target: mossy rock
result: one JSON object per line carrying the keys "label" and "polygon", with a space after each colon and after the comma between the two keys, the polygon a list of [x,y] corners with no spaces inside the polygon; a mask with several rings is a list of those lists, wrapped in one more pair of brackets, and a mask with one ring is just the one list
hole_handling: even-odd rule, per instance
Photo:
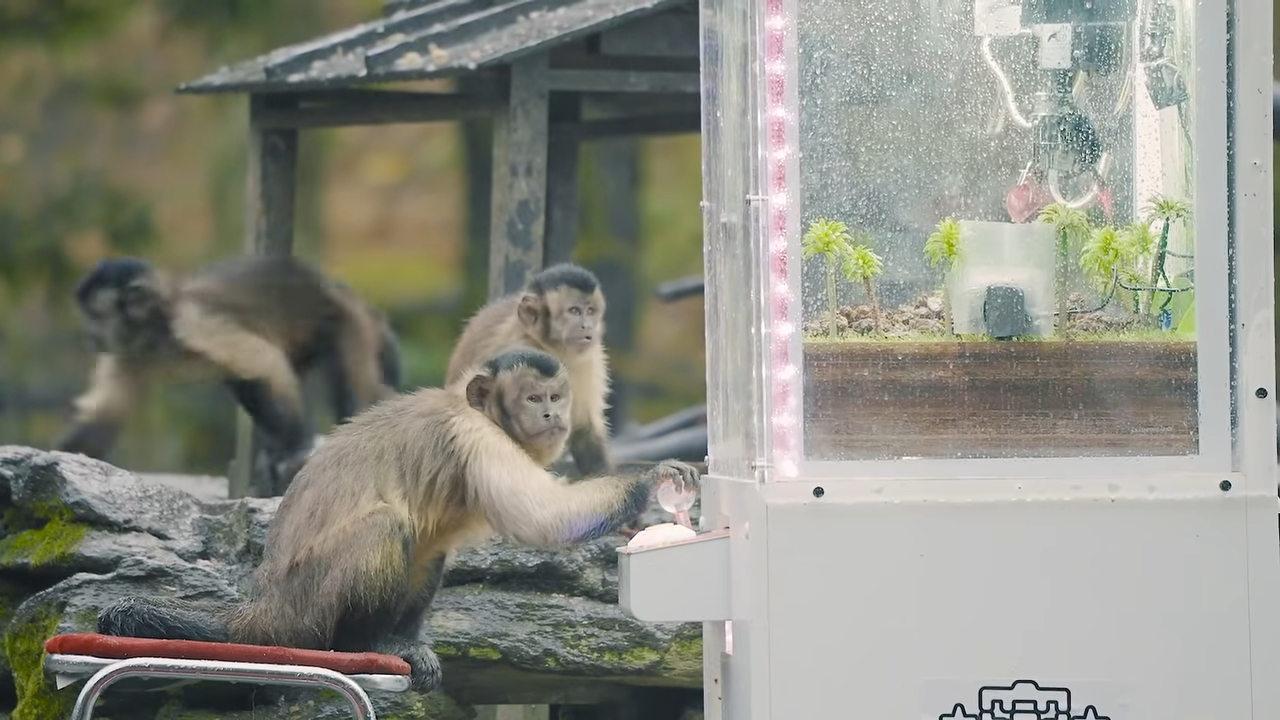
{"label": "mossy rock", "polygon": [[76,690],[68,687],[58,692],[46,677],[43,668],[45,656],[44,643],[56,633],[63,618],[60,607],[26,603],[18,611],[4,634],[3,643],[5,654],[11,666],[16,689],[17,701],[12,714],[13,720],[49,720],[68,717],[75,702]]}
{"label": "mossy rock", "polygon": [[[228,585],[216,568],[191,567],[177,573],[174,568],[136,558],[122,563],[117,570],[106,574],[78,573],[28,597],[17,608],[4,635],[4,653],[13,669],[17,704],[14,710],[14,720],[42,720],[46,718],[65,718],[78,691],[76,686],[55,690],[51,680],[45,676],[43,669],[45,655],[43,647],[48,638],[57,634],[95,631],[98,611],[121,596],[138,593],[146,585],[165,588],[169,594],[179,597],[227,602],[237,598],[235,590]],[[45,714],[51,709],[62,709],[67,711],[60,714]]]}
{"label": "mossy rock", "polygon": [[8,536],[0,540],[0,570],[21,570],[72,571],[68,564],[74,553],[80,546],[90,527],[86,525],[61,518],[57,518],[49,521],[40,528],[26,530]]}
{"label": "mossy rock", "polygon": [[[67,716],[43,714],[74,701],[77,685],[56,693],[43,677],[43,641],[56,633],[94,631],[99,610],[123,596],[173,597],[224,604],[237,602],[259,556],[278,498],[201,503],[172,488],[147,489],[145,480],[85,457],[0,446],[0,509],[10,499],[0,530],[0,621],[12,616],[5,638],[5,654],[14,669],[15,718]],[[382,718],[461,718],[457,703],[491,704],[556,702],[583,703],[615,702],[648,685],[683,691],[701,686],[700,625],[643,623],[625,614],[617,605],[617,536],[551,552],[500,540],[459,553],[424,627],[444,663],[445,688],[429,697],[407,692],[375,698]],[[204,696],[232,695],[231,686],[206,682],[183,687],[178,695],[137,691],[131,680],[106,695],[98,714],[104,718],[202,717]],[[247,706],[214,710],[217,717],[296,718],[346,716],[342,704],[317,701],[315,709],[301,701],[261,707],[252,717]],[[4,666],[0,661],[0,711],[4,710]]]}
{"label": "mossy rock", "polygon": [[189,494],[162,484],[144,481],[135,475],[104,462],[76,454],[44,451],[24,446],[0,446],[0,482],[7,484],[14,507],[49,520],[59,519],[105,529],[145,533],[168,542],[179,556],[193,560],[203,549],[197,533],[197,522],[200,516],[200,503]]}
{"label": "mossy rock", "polygon": [[[21,603],[34,592],[33,588],[0,575],[0,638],[2,638]],[[6,653],[0,652],[0,702],[6,707],[11,707],[16,701],[16,690],[11,666]]]}

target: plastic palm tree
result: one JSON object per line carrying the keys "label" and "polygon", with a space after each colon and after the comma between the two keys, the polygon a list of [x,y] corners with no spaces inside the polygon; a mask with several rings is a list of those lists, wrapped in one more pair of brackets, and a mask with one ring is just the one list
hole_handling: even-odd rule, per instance
{"label": "plastic palm tree", "polygon": [[[927,237],[924,247],[924,253],[931,267],[937,267],[941,264],[944,275],[955,267],[960,257],[960,242],[961,230],[959,224],[949,217],[938,223],[934,232]],[[942,296],[945,332],[952,333],[951,308],[949,298],[944,282]]]}
{"label": "plastic palm tree", "polygon": [[1057,302],[1057,330],[1060,335],[1065,334],[1068,322],[1067,304],[1068,300],[1067,283],[1069,248],[1088,236],[1090,228],[1087,217],[1084,212],[1061,203],[1053,203],[1043,208],[1039,216],[1039,221],[1054,226],[1057,237],[1057,264],[1055,293]]}
{"label": "plastic palm tree", "polygon": [[[1130,264],[1121,267],[1118,273],[1119,279],[1131,287],[1146,284],[1146,277],[1154,263],[1153,255],[1158,244],[1158,239],[1148,221],[1134,221],[1121,230],[1120,234],[1131,259]],[[1147,314],[1154,292],[1139,293],[1135,292],[1133,296],[1134,312],[1143,315]]]}
{"label": "plastic palm tree", "polygon": [[844,257],[852,251],[852,239],[846,223],[819,218],[813,221],[801,239],[802,257],[806,259],[817,256],[824,257],[827,265],[826,282],[826,292],[828,304],[828,315],[830,338],[835,339],[837,332],[836,318],[837,320],[836,272]]}
{"label": "plastic palm tree", "polygon": [[[1154,259],[1152,265],[1149,286],[1156,287],[1162,279],[1166,285],[1170,283],[1164,268],[1167,253],[1169,232],[1173,222],[1190,217],[1191,207],[1187,201],[1156,194],[1151,200],[1148,215],[1148,224],[1157,221],[1161,222],[1161,229]],[[1148,291],[1148,308],[1153,300],[1154,291]]]}
{"label": "plastic palm tree", "polygon": [[883,273],[883,261],[867,244],[863,243],[851,248],[842,258],[841,271],[849,279],[863,284],[871,309],[874,328],[877,333],[881,331],[880,315],[874,279]]}
{"label": "plastic palm tree", "polygon": [[1079,265],[1089,278],[1097,284],[1100,290],[1105,292],[1111,283],[1113,271],[1118,272],[1123,265],[1130,260],[1130,248],[1115,227],[1105,226],[1095,230],[1082,249],[1079,258]]}

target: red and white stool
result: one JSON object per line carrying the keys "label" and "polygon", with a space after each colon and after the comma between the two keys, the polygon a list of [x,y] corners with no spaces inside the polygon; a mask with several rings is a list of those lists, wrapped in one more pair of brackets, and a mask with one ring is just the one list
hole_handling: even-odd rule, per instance
{"label": "red and white stool", "polygon": [[128,677],[206,680],[300,687],[326,687],[345,696],[356,720],[377,720],[366,690],[401,692],[408,690],[410,666],[400,657],[375,653],[348,653],[226,643],[130,638],[87,633],[56,635],[45,643],[45,670],[53,674],[59,689],[88,677],[76,701],[70,720],[90,720],[96,700],[111,684]]}

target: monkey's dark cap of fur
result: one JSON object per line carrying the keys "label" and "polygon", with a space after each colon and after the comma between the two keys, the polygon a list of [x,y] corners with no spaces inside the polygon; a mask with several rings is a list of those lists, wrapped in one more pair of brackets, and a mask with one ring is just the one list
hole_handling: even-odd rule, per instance
{"label": "monkey's dark cap of fur", "polygon": [[90,294],[102,288],[120,288],[151,270],[148,263],[137,258],[121,257],[119,258],[105,258],[100,260],[91,272],[82,278],[75,288],[75,296],[78,301],[85,302]]}
{"label": "monkey's dark cap of fur", "polygon": [[560,362],[552,356],[537,350],[523,349],[505,351],[486,362],[486,368],[491,375],[496,376],[501,373],[522,367],[533,369],[546,378],[553,378],[561,371],[562,367]]}
{"label": "monkey's dark cap of fur", "polygon": [[539,295],[545,295],[548,291],[563,287],[569,287],[586,294],[594,293],[599,287],[598,278],[588,270],[578,265],[570,263],[563,263],[548,267],[533,277],[529,284],[529,290]]}

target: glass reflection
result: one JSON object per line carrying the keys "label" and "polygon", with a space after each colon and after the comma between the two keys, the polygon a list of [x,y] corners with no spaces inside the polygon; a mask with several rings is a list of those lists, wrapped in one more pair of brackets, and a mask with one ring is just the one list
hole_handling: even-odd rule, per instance
{"label": "glass reflection", "polygon": [[934,0],[930,2],[806,0],[792,2],[798,58],[801,295],[803,303],[804,455],[808,460],[930,458],[1188,455],[1198,452],[1198,432],[1190,107],[1191,4],[1173,0]]}

